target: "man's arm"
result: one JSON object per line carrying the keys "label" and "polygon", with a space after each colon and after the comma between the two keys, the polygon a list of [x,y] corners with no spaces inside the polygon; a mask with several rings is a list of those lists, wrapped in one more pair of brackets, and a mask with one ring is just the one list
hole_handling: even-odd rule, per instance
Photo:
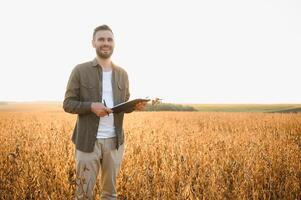
{"label": "man's arm", "polygon": [[91,112],[91,106],[92,102],[84,102],[80,101],[80,83],[78,69],[76,68],[74,68],[69,78],[65,94],[64,102],[63,103],[63,108],[65,111],[66,112],[74,114],[87,114]]}
{"label": "man's arm", "polygon": [[[126,96],[125,100],[128,101],[130,97],[129,82],[128,75],[125,71],[125,77],[126,85],[125,83],[126,87]],[[124,111],[126,113],[130,113],[134,111],[134,108],[130,108]]]}

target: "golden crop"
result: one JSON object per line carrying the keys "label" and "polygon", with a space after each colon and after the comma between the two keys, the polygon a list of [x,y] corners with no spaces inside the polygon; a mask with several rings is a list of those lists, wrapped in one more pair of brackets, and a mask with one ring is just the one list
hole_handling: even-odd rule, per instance
{"label": "golden crop", "polygon": [[[137,112],[131,114],[127,114],[125,118],[126,150],[118,180],[118,187],[119,199],[137,200],[142,199],[161,199],[165,200],[182,199],[301,199],[301,114],[233,113],[168,112]],[[67,114],[62,111],[28,111],[16,112],[6,111],[0,113],[0,199],[73,199],[75,183],[74,147],[70,139],[76,116]],[[96,185],[96,195],[100,186]]]}

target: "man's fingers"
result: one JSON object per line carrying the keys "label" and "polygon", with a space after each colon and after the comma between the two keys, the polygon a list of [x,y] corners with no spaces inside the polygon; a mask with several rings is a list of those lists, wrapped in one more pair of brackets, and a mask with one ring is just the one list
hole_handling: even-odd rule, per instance
{"label": "man's fingers", "polygon": [[99,117],[103,117],[107,115],[108,115],[113,112],[111,109],[107,108],[105,108],[97,110],[96,115]]}
{"label": "man's fingers", "polygon": [[140,111],[141,110],[146,106],[147,102],[140,102],[136,104],[135,109],[135,110],[139,110]]}
{"label": "man's fingers", "polygon": [[108,115],[109,114],[105,112],[101,112],[96,115],[99,117],[103,117]]}
{"label": "man's fingers", "polygon": [[106,110],[108,113],[112,113],[113,112],[110,108],[106,108]]}

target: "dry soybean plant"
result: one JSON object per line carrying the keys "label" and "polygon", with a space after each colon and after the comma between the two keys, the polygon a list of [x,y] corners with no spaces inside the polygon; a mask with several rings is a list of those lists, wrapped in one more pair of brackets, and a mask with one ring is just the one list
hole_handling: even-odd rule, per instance
{"label": "dry soybean plant", "polygon": [[[142,199],[239,199],[300,199],[301,195],[301,114],[236,113],[163,112],[139,112],[126,115],[125,127],[126,141],[126,148],[120,174],[118,178],[118,191],[119,199],[137,200]],[[0,199],[74,199],[76,176],[74,161],[74,147],[70,139],[76,116],[59,111],[7,112],[0,112]],[[97,183],[95,190],[96,195],[100,190]],[[99,200],[99,194],[94,197]]]}

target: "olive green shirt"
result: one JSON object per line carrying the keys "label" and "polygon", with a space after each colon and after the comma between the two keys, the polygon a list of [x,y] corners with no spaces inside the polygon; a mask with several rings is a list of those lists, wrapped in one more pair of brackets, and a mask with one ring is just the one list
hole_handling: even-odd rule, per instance
{"label": "olive green shirt", "polygon": [[[77,65],[73,70],[70,76],[65,94],[65,98],[63,104],[63,108],[67,113],[77,114],[77,121],[72,136],[72,140],[78,150],[85,152],[91,152],[93,151],[99,124],[99,117],[91,111],[91,106],[92,102],[102,102],[102,69],[98,64],[96,58],[95,60]],[[124,102],[129,100],[130,95],[129,90],[129,84],[127,72],[122,68],[117,66],[112,63],[112,84],[114,105]],[[123,123],[124,113],[114,114],[114,123],[117,140],[116,148],[117,148],[124,143],[124,138]],[[127,110],[126,113],[134,111],[132,110]]]}

